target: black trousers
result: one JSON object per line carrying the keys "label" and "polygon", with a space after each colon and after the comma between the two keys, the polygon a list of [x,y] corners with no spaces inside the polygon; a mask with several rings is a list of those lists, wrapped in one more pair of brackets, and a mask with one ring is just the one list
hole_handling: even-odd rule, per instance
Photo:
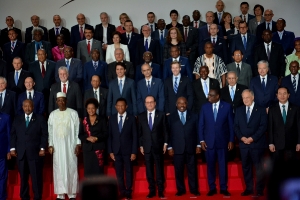
{"label": "black trousers", "polygon": [[[121,195],[130,195],[132,192],[133,174],[133,167],[132,162],[130,159],[131,155],[124,155],[120,153],[114,155],[115,157],[115,164],[114,162],[119,188],[119,192],[120,190]],[[126,179],[124,181],[124,179],[126,175]],[[126,184],[125,186],[125,182],[126,180]]]}
{"label": "black trousers", "polygon": [[[98,159],[94,150],[93,151],[83,152],[84,171],[84,176],[87,177],[95,176],[96,175],[100,175],[104,174],[104,165],[101,167],[100,167]],[[103,152],[103,157],[105,156],[105,152]]]}

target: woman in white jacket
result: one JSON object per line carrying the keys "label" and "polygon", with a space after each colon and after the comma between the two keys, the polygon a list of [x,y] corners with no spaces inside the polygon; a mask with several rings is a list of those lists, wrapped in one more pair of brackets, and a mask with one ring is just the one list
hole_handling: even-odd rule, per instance
{"label": "woman in white jacket", "polygon": [[113,44],[107,46],[106,55],[106,60],[107,64],[109,64],[117,60],[115,58],[114,52],[116,48],[122,48],[124,52],[124,58],[126,61],[130,61],[130,57],[129,52],[127,45],[125,45],[120,43],[121,39],[121,34],[117,31],[113,33]]}

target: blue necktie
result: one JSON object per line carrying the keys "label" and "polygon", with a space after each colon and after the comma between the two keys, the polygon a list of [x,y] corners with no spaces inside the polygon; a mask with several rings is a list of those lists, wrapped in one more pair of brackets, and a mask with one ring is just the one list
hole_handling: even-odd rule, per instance
{"label": "blue necktie", "polygon": [[204,91],[206,98],[208,95],[208,89],[206,81],[204,81]]}
{"label": "blue necktie", "polygon": [[295,93],[297,91],[296,86],[296,78],[297,77],[293,76],[293,82],[292,82]]}
{"label": "blue necktie", "polygon": [[56,28],[56,35],[59,35],[59,28]]}
{"label": "blue necktie", "polygon": [[185,125],[185,121],[186,123],[183,112],[181,112],[181,118],[180,119],[183,125]]}
{"label": "blue necktie", "polygon": [[96,61],[95,63],[94,61],[94,65],[93,65],[96,72],[98,66]]}
{"label": "blue necktie", "polygon": [[231,88],[231,92],[230,95],[233,102],[234,99],[234,91],[232,86]]}
{"label": "blue necktie", "polygon": [[246,114],[247,118],[247,124],[249,122],[250,116],[250,108],[249,106]]}
{"label": "blue necktie", "polygon": [[26,129],[28,127],[29,123],[29,116],[27,116],[26,119]]}
{"label": "blue necktie", "polygon": [[243,42],[244,48],[246,51],[247,47],[247,41],[245,36],[243,36]]}
{"label": "blue necktie", "polygon": [[147,86],[148,96],[150,93],[150,88],[151,90],[150,82],[149,80]]}
{"label": "blue necktie", "polygon": [[69,60],[66,60],[66,66],[69,71],[69,69],[70,64],[69,66]]}
{"label": "blue necktie", "polygon": [[218,19],[220,25],[221,19],[221,13],[218,13]]}
{"label": "blue necktie", "polygon": [[178,84],[177,81],[178,77],[175,77],[174,86],[174,91],[177,95],[178,88]]}
{"label": "blue necktie", "polygon": [[286,114],[285,105],[282,105],[282,115],[284,123],[285,125],[286,121]]}
{"label": "blue necktie", "polygon": [[122,95],[122,91],[123,85],[122,84],[122,80],[120,80],[119,87],[120,94]]}
{"label": "blue necktie", "polygon": [[161,31],[160,37],[160,41],[161,45],[164,45],[164,40],[163,31]]}
{"label": "blue necktie", "polygon": [[149,113],[149,127],[152,132],[153,125],[152,124],[152,113]]}
{"label": "blue necktie", "polygon": [[19,77],[18,74],[20,72],[16,71],[15,76],[15,84],[17,87]]}
{"label": "blue necktie", "polygon": [[121,134],[123,123],[122,117],[124,117],[120,115],[119,118],[120,116],[120,118],[118,125],[119,131]]}
{"label": "blue necktie", "polygon": [[153,25],[150,25],[151,29],[151,34],[153,31]]}
{"label": "blue necktie", "polygon": [[261,78],[263,79],[262,82],[262,86],[264,92],[266,88],[265,82],[265,78]]}
{"label": "blue necktie", "polygon": [[145,50],[148,51],[148,39],[146,39],[145,44]]}
{"label": "blue necktie", "polygon": [[3,103],[2,94],[1,92],[0,95],[0,110],[2,107],[2,103],[3,105],[2,101]]}
{"label": "blue necktie", "polygon": [[214,117],[215,122],[217,117],[217,112],[216,103],[214,105],[214,111],[213,109]]}

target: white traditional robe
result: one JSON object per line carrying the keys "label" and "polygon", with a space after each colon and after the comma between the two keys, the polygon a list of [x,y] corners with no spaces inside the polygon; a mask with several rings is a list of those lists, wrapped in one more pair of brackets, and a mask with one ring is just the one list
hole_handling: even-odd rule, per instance
{"label": "white traditional robe", "polygon": [[49,146],[53,146],[54,150],[53,157],[53,166],[54,188],[54,194],[76,194],[78,190],[78,178],[77,161],[77,157],[75,154],[75,148],[77,144],[82,144],[78,137],[79,129],[79,120],[78,113],[72,109],[68,108],[64,111],[60,111],[59,109],[54,110],[50,115],[48,121],[49,141]]}

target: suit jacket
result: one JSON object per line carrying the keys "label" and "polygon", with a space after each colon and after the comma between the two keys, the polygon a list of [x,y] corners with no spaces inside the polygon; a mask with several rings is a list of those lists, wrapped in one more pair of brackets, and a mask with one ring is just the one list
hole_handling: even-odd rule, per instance
{"label": "suit jacket", "polygon": [[164,43],[165,43],[168,32],[168,30],[166,29],[164,29],[164,33],[162,42],[161,40],[161,35],[160,37],[161,33],[160,34],[161,30],[157,29],[155,31],[151,33],[151,38],[156,39],[154,40],[159,40],[160,42],[161,47],[163,47]]}
{"label": "suit jacket", "polygon": [[297,90],[295,91],[292,83],[292,79],[291,77],[292,75],[291,74],[283,78],[281,82],[281,86],[287,87],[289,90],[290,94],[289,98],[289,102],[298,106],[300,106],[300,83],[298,78]]}
{"label": "suit jacket", "polygon": [[[33,26],[26,28],[25,35],[25,44],[31,43],[33,39],[32,30],[33,30]],[[48,41],[48,32],[47,28],[39,25],[38,27],[43,29],[44,33],[43,37],[42,35],[42,40],[44,41]]]}
{"label": "suit jacket", "polygon": [[181,75],[181,77],[178,86],[177,93],[174,92],[173,81],[173,76],[170,77],[165,80],[164,84],[165,104],[165,113],[172,113],[176,111],[177,110],[176,105],[177,99],[180,97],[185,97],[187,100],[188,104],[188,108],[189,110],[192,108],[193,104],[193,95],[192,84],[189,78],[185,76]]}
{"label": "suit jacket", "polygon": [[[108,45],[105,53],[105,60],[107,64],[111,64],[109,63],[116,61],[115,54],[115,48],[114,44],[110,44],[112,45]],[[127,45],[122,44],[121,43],[119,48],[121,48],[123,50],[124,54],[124,60],[125,60],[129,62],[131,61],[132,62],[130,59],[130,55],[129,50]]]}
{"label": "suit jacket", "polygon": [[[116,63],[118,62],[113,62],[109,64],[108,63],[107,76],[108,83],[109,83],[115,79],[116,77],[117,79],[116,68]],[[125,72],[126,77],[131,78],[129,79],[134,79],[134,69],[132,63],[127,61],[122,61],[125,63],[126,67],[126,74]]]}
{"label": "suit jacket", "polygon": [[[98,111],[99,109],[99,116],[106,117],[107,101],[108,89],[101,87],[100,88],[100,95],[98,95],[100,99],[99,106]],[[93,88],[86,90],[84,94],[84,100],[83,102],[85,103],[87,99],[91,98],[95,98],[94,93],[94,92]],[[87,116],[87,112],[85,110],[84,115],[85,116]]]}
{"label": "suit jacket", "polygon": [[144,148],[144,153],[150,153],[152,149],[154,154],[161,154],[163,149],[164,143],[168,143],[169,139],[169,134],[167,128],[167,122],[165,113],[158,110],[155,110],[155,115],[151,117],[153,117],[153,123],[152,130],[150,130],[148,122],[147,113],[147,111],[143,112],[144,113],[139,114],[138,118],[139,122],[138,128],[139,136],[139,146]]}
{"label": "suit jacket", "polygon": [[4,44],[2,49],[3,53],[3,57],[7,64],[7,73],[8,73],[15,70],[14,69],[12,63],[12,62],[15,57],[20,57],[23,61],[23,69],[25,66],[25,69],[29,67],[28,66],[26,62],[24,62],[25,54],[25,44],[18,40],[17,41],[14,48],[13,53],[11,50],[11,42],[6,43]]}
{"label": "suit jacket", "polygon": [[[257,68],[255,67],[257,63],[258,62],[254,62],[254,56],[256,44],[256,36],[255,36],[251,34],[247,33],[247,39],[246,37],[247,42],[246,49],[244,47],[242,36],[241,34],[237,34],[236,37],[233,38],[230,45],[230,52],[232,55],[234,51],[237,50],[241,50],[243,54],[243,59],[242,61],[249,64],[252,68],[253,69]],[[234,61],[233,58],[232,61]]]}
{"label": "suit jacket", "polygon": [[261,19],[259,23],[258,25],[258,23],[256,19],[255,18],[250,20],[248,24],[248,27],[251,34],[256,35],[257,26],[262,23],[265,21],[264,17],[261,17]]}
{"label": "suit jacket", "polygon": [[[239,147],[242,148],[266,148],[266,137],[265,133],[267,129],[267,125],[268,123],[267,118],[267,114],[265,108],[261,107],[255,103],[249,119],[249,121],[247,124],[246,106],[244,105],[236,109],[234,124],[234,130],[236,135],[239,142]],[[252,137],[253,141],[251,144],[245,144],[241,140],[242,137]]]}
{"label": "suit jacket", "polygon": [[27,71],[22,69],[20,75],[19,73],[19,77],[17,85],[15,83],[15,73],[14,71],[9,73],[7,81],[7,88],[10,90],[15,92],[17,96],[21,93],[25,91],[26,89],[24,83],[26,78],[31,76],[30,72]]}
{"label": "suit jacket", "polygon": [[236,109],[241,106],[244,105],[242,98],[242,92],[246,89],[248,89],[248,87],[237,83],[236,85],[236,89],[234,94],[234,98],[232,101],[230,94],[229,89],[230,91],[230,86],[228,85],[221,89],[220,96],[221,100],[226,102],[230,104],[232,106],[233,110],[234,114],[236,110]]}
{"label": "suit jacket", "polygon": [[177,110],[171,114],[168,118],[169,132],[169,137],[168,148],[171,147],[174,151],[175,154],[184,154],[185,152],[189,154],[195,154],[195,149],[199,144],[199,140],[197,132],[198,126],[198,115],[194,114],[189,110],[186,111],[186,116],[185,120],[186,120],[185,124],[183,125],[180,119],[180,117],[178,113],[178,110]]}
{"label": "suit jacket", "polygon": [[[151,25],[150,27],[149,23],[145,23],[147,24],[142,25],[140,29],[140,33],[142,37],[143,36],[142,29],[142,28],[144,25],[148,25],[150,28],[151,30]],[[157,23],[154,23],[154,28],[153,26],[154,30],[150,33],[152,33],[157,30],[158,30]]]}
{"label": "suit jacket", "polygon": [[[163,78],[162,75],[162,73],[161,66],[158,64],[151,62],[152,73],[151,73],[153,77],[161,79]],[[144,77],[144,76],[141,71],[141,67],[143,64],[136,66],[135,77],[135,82],[137,82],[143,79]]]}
{"label": "suit jacket", "polygon": [[[36,51],[36,47],[35,42],[32,42],[27,44],[25,54],[25,61],[29,66],[31,62],[35,61],[35,57],[37,53]],[[42,46],[41,48],[45,49],[47,55],[47,59],[52,60],[52,48],[50,43],[46,41],[40,41],[42,42]]]}
{"label": "suit jacket", "polygon": [[81,60],[84,65],[87,62],[92,60],[91,56],[93,48],[94,49],[98,49],[100,53],[100,60],[103,61],[104,61],[102,46],[102,42],[95,39],[93,39],[93,41],[91,45],[91,49],[90,53],[88,53],[87,48],[87,44],[86,40],[85,40],[78,42],[77,47],[77,58]]}
{"label": "suit jacket", "polygon": [[[213,23],[219,25],[220,25],[219,21],[218,14],[216,11],[214,14],[214,18]],[[223,11],[222,14],[220,22],[222,22],[222,17],[225,11]]]}
{"label": "suit jacket", "polygon": [[270,106],[277,101],[276,95],[278,87],[278,78],[272,75],[267,75],[267,80],[266,87],[265,91],[263,90],[260,78],[260,76],[253,77],[250,83],[250,88],[254,93],[254,99],[255,103],[262,107],[266,108]]}
{"label": "suit jacket", "polygon": [[0,112],[10,115],[11,120],[13,120],[16,113],[16,102],[17,98],[16,97],[16,93],[7,89],[6,89],[4,101],[2,105],[2,109],[1,107]]}
{"label": "suit jacket", "polygon": [[[264,30],[266,30],[266,23],[268,22],[264,21],[265,22],[261,23],[257,26],[256,33],[257,40],[257,44],[263,43],[262,35]],[[273,33],[277,31],[276,24],[276,22],[274,21],[270,22],[272,23],[272,28],[271,32]]]}
{"label": "suit jacket", "polygon": [[[172,23],[166,25],[166,29],[168,30],[173,27]],[[174,27],[178,28],[183,27],[183,25],[177,22],[176,26]]]}
{"label": "suit jacket", "polygon": [[234,142],[234,122],[233,113],[231,105],[221,100],[219,103],[219,108],[218,108],[216,121],[214,120],[213,105],[209,102],[204,104],[200,112],[199,121],[199,125],[198,132],[200,141],[205,141],[208,149],[228,149],[228,142]]}
{"label": "suit jacket", "polygon": [[279,103],[275,104],[269,108],[268,117],[268,126],[269,144],[271,144],[275,145],[275,150],[279,151],[277,150],[287,149],[295,151],[297,143],[298,144],[300,144],[300,126],[299,122],[300,118],[299,107],[289,102],[288,107],[286,110],[286,122],[284,123]]}
{"label": "suit jacket", "polygon": [[130,61],[134,63],[133,64],[134,66],[138,65],[135,63],[136,59],[135,60],[136,55],[137,43],[138,41],[141,37],[141,35],[136,33],[132,32],[131,37],[129,43],[128,42],[127,36],[126,34],[128,33],[124,32],[126,33],[121,34],[121,43],[127,45],[129,50],[130,57]]}
{"label": "suit jacket", "polygon": [[126,77],[124,82],[123,85],[122,94],[120,94],[118,79],[116,78],[110,82],[109,87],[107,102],[107,116],[110,116],[117,113],[117,111],[115,107],[116,100],[121,97],[126,99],[128,108],[127,109],[127,113],[137,116],[136,96],[136,86],[134,80],[131,79]]}
{"label": "suit jacket", "polygon": [[3,60],[0,59],[0,76],[7,78],[7,63]]}
{"label": "suit jacket", "polygon": [[[77,52],[77,45],[79,41],[84,40],[86,39],[83,33],[83,38],[81,39],[80,37],[79,26],[78,24],[71,27],[71,33],[70,44],[73,48],[74,52]],[[85,27],[93,28],[94,27],[88,24],[85,24]]]}
{"label": "suit jacket", "polygon": [[[190,59],[193,64],[195,62],[198,54],[198,47],[199,43],[198,39],[199,35],[198,33],[198,29],[194,28],[192,25],[188,27],[188,31],[187,40],[185,41],[186,45],[186,50],[189,51],[190,49],[190,55],[188,57],[189,61]],[[185,27],[180,27],[179,30],[184,38]]]}
{"label": "suit jacket", "polygon": [[[200,111],[202,107],[202,105],[208,102],[208,100],[204,93],[202,84],[201,79],[195,79],[192,84],[194,97],[193,110],[194,112],[198,114]],[[208,90],[209,92],[209,89],[220,89],[220,85],[218,81],[219,80],[213,79],[208,77],[209,81],[209,85]]]}
{"label": "suit jacket", "polygon": [[[103,42],[103,28],[102,23],[99,24],[95,26],[94,38],[99,41]],[[108,23],[106,36],[107,38],[107,44],[113,44],[112,38],[112,34],[116,29],[115,25],[109,24]]]}
{"label": "suit jacket", "polygon": [[33,113],[30,121],[27,128],[26,126],[25,115],[23,114],[16,116],[12,126],[11,133],[10,147],[16,149],[17,154],[17,158],[20,160],[23,158],[25,153],[28,160],[33,160],[39,158],[39,152],[41,148],[46,149],[48,140],[48,129],[47,124],[43,116]]}
{"label": "suit jacket", "polygon": [[[208,26],[206,23],[206,25],[201,27],[200,29],[199,27],[199,38],[198,36],[199,45],[199,47],[202,41],[203,40],[209,37],[210,37],[210,35],[208,31]],[[219,36],[217,37],[223,38],[224,34],[225,34],[227,33],[223,33],[222,28],[219,24],[218,27],[219,31],[217,35]]]}
{"label": "suit jacket", "polygon": [[[214,47],[213,53],[220,57],[221,57],[225,64],[228,64],[228,54],[227,56],[228,46],[226,40],[223,39],[223,37],[220,37],[218,36],[216,41]],[[208,37],[200,42],[199,47],[199,56],[203,55],[205,53],[204,51],[204,47],[206,42],[211,41],[211,37]]]}
{"label": "suit jacket", "polygon": [[286,31],[284,29],[284,32],[282,36],[282,39],[280,39],[278,32],[274,32],[273,34],[272,41],[277,43],[281,44],[284,50],[285,55],[287,55],[291,54],[294,50],[294,42],[295,36],[294,32]]}
{"label": "suit jacket", "polygon": [[[179,61],[181,65],[181,72],[180,70],[181,75],[186,76],[192,81],[193,80],[192,69],[190,65],[189,61],[186,57],[180,56]],[[173,62],[173,58],[170,58],[164,61],[163,74],[163,80],[165,80],[173,75],[170,67],[172,62]]]}
{"label": "suit jacket", "polygon": [[164,85],[161,79],[156,78],[152,76],[151,87],[150,92],[148,95],[148,91],[147,84],[145,78],[137,82],[137,103],[138,113],[142,113],[142,112],[146,111],[145,102],[145,98],[149,95],[150,95],[154,96],[156,100],[156,108],[161,111],[164,111],[165,102],[164,91]]}
{"label": "suit jacket", "polygon": [[124,120],[124,123],[121,132],[119,131],[118,124],[118,113],[115,114],[110,117],[109,124],[109,131],[108,146],[107,151],[108,149],[108,153],[112,153],[116,154],[120,153],[123,155],[137,154],[138,146],[138,137],[137,126],[135,117],[127,112],[126,117]]}
{"label": "suit jacket", "polygon": [[[68,71],[69,75],[68,79],[71,81],[73,81],[81,85],[83,77],[83,66],[81,60],[80,60],[76,58],[72,58],[70,63],[69,64],[69,69]],[[67,67],[66,64],[65,59],[62,59],[57,61],[55,69],[55,78],[56,82],[60,82],[59,75],[58,76],[58,71],[59,67],[63,67],[61,66]]]}
{"label": "suit jacket", "polygon": [[34,89],[37,91],[42,92],[49,91],[51,86],[55,81],[55,66],[56,66],[55,62],[48,60],[45,61],[46,71],[45,76],[43,79],[40,67],[39,61],[35,61],[31,63],[29,67],[29,71],[33,77],[35,84]]}
{"label": "suit jacket", "polygon": [[96,70],[95,69],[93,65],[93,61],[86,62],[83,68],[84,90],[85,88],[85,90],[93,88],[92,87],[91,82],[92,75],[99,75],[101,79],[101,86],[105,88],[108,88],[108,81],[106,76],[107,72],[107,63],[99,60],[98,62],[98,66]]}
{"label": "suit jacket", "polygon": [[[199,23],[197,29],[201,28],[201,27],[206,25],[207,23],[203,21],[199,20]],[[194,21],[192,21],[191,23],[190,21],[190,26],[196,27],[194,25]]]}
{"label": "suit jacket", "polygon": [[[57,46],[56,37],[56,29],[54,29],[54,27],[50,29],[49,32],[49,40],[51,44],[52,48],[53,47]],[[64,35],[64,38],[65,44],[69,46],[70,44],[70,33],[69,29],[68,29],[64,27],[62,27],[60,31],[61,32],[59,33]]]}
{"label": "suit jacket", "polygon": [[[264,44],[264,43],[261,44],[256,47],[254,51],[254,63],[257,63],[262,60],[267,60],[269,63],[269,73],[279,78],[285,76],[285,72],[286,66],[284,52],[282,47],[280,44],[273,42],[272,41],[271,48],[270,57],[269,61],[268,58]],[[255,71],[258,76],[257,65]]]}
{"label": "suit jacket", "polygon": [[[242,63],[240,67],[240,75],[239,73],[237,83],[245,86],[249,87],[250,83],[251,80],[253,76],[252,75],[252,69],[250,65],[244,62],[240,62]],[[237,67],[235,62],[232,62],[225,67],[227,67],[227,71],[234,71],[237,75]]]}
{"label": "suit jacket", "polygon": [[[255,16],[248,13],[248,17],[246,22],[249,26],[249,21],[254,18],[255,18]],[[240,15],[241,19],[244,21],[243,15]]]}
{"label": "suit jacket", "polygon": [[[67,97],[67,105],[65,105],[69,108],[76,110],[80,118],[82,118],[83,111],[82,98],[82,94],[79,86],[76,82],[70,81],[68,81],[68,85],[66,97]],[[57,104],[56,103],[56,95],[58,92],[62,92],[61,83],[62,82],[57,82],[59,83],[55,83],[51,86],[49,100],[49,104],[48,109],[49,113],[58,108]]]}
{"label": "suit jacket", "polygon": [[[10,40],[8,36],[8,29],[7,27],[3,29],[2,28],[0,35],[1,36],[0,39],[0,47],[3,48],[4,44],[8,43],[9,41],[10,43]],[[17,38],[18,41],[22,41],[22,37],[21,30],[15,27],[13,27],[13,28],[18,35]]]}
{"label": "suit jacket", "polygon": [[[153,62],[156,63],[161,63],[161,51],[160,44],[159,40],[158,40],[151,38],[150,44],[148,50],[149,51],[152,53],[153,57]],[[146,51],[144,43],[144,38],[142,38],[137,41],[135,61],[136,65],[143,64],[144,62],[143,55]],[[148,42],[149,44],[149,41]]]}
{"label": "suit jacket", "polygon": [[0,119],[1,123],[0,124],[0,158],[2,159],[6,159],[7,157],[7,153],[10,152],[10,144],[9,146],[10,140],[11,124],[10,117],[9,115],[2,112],[0,112]]}
{"label": "suit jacket", "polygon": [[[34,91],[34,93],[32,97],[32,101],[34,102],[34,108],[33,112],[37,114],[43,115],[45,110],[44,110],[45,108],[44,97],[43,93],[36,91]],[[24,111],[22,107],[23,105],[23,101],[27,99],[27,93],[26,91],[22,93],[18,96],[17,105],[17,114],[24,114]]]}

